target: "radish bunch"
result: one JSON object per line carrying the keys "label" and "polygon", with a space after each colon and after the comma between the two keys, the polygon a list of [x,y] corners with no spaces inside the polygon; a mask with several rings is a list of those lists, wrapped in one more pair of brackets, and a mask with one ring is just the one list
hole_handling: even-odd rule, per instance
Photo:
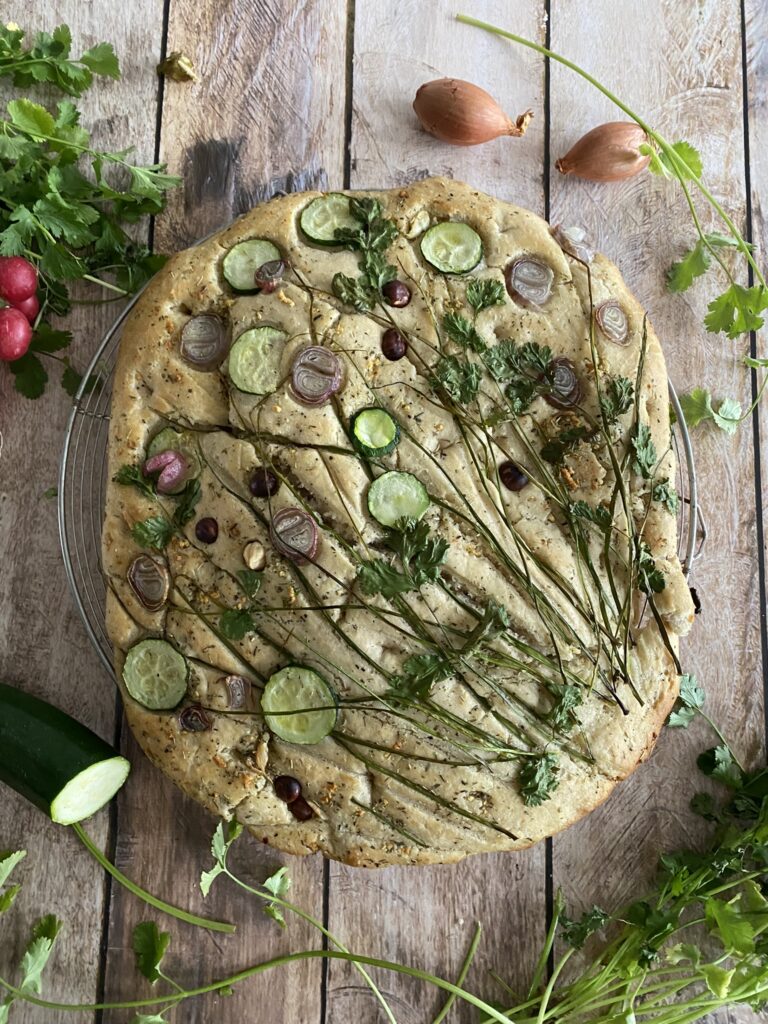
{"label": "radish bunch", "polygon": [[0,361],[14,361],[27,353],[33,334],[32,325],[39,311],[39,302],[36,294],[38,282],[37,270],[33,264],[18,255],[10,257],[0,257],[0,299],[2,303],[0,310]]}

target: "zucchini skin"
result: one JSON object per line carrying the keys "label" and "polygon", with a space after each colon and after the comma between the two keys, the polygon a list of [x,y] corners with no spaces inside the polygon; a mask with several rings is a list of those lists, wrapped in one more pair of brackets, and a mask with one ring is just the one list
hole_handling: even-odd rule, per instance
{"label": "zucchini skin", "polygon": [[89,729],[60,709],[15,687],[0,683],[0,779],[51,817],[51,803],[69,781],[82,771],[99,762],[119,756],[113,748]]}

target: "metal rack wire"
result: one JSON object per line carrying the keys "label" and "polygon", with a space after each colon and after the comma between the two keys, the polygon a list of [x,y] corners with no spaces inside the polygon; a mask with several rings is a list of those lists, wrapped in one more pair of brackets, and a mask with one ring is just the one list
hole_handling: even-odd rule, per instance
{"label": "metal rack wire", "polygon": [[[107,634],[105,619],[106,587],[101,561],[101,532],[107,482],[107,452],[112,385],[122,329],[138,298],[138,294],[126,307],[104,338],[86,371],[68,422],[60,464],[58,491],[58,520],[61,546],[67,578],[77,607],[89,636],[108,672],[113,675],[112,648]],[[675,390],[670,382],[668,395],[677,420],[673,430],[673,445],[677,456],[678,472],[676,486],[681,502],[678,531],[678,552],[687,577],[706,539],[706,529],[699,509],[696,476],[691,441]],[[88,382],[96,378],[96,385],[89,390]]]}

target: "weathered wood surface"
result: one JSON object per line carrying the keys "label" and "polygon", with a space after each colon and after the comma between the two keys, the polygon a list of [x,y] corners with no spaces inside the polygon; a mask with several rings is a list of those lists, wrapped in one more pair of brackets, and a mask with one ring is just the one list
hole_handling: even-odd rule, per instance
{"label": "weathered wood surface", "polygon": [[[450,3],[318,0],[314,3],[169,0],[167,49],[189,52],[201,72],[197,85],[165,84],[160,123],[160,155],[186,182],[156,226],[157,248],[169,250],[192,242],[279,188],[393,186],[427,173],[449,173],[560,221],[588,226],[598,247],[615,259],[651,315],[666,348],[672,380],[682,389],[701,383],[749,402],[748,382],[729,342],[704,335],[700,322],[712,284],[700,284],[683,299],[664,293],[664,264],[690,241],[689,221],[671,186],[644,178],[608,188],[543,175],[545,153],[558,157],[589,126],[618,117],[609,104],[567,70],[552,67],[547,124],[544,64],[536,55],[453,22]],[[715,192],[741,222],[746,217],[741,15],[736,0],[640,5],[598,0],[589,5],[491,0],[470,12],[544,42],[549,8],[552,46],[589,68],[660,128],[699,145]],[[492,994],[484,968],[495,968],[514,985],[524,982],[543,936],[547,910],[547,849],[542,845],[523,855],[476,858],[463,865],[430,869],[356,871],[314,859],[290,861],[294,897],[355,949],[455,976],[476,919],[484,922],[484,943],[472,976],[477,990]],[[6,375],[0,375],[0,565],[0,674],[58,701],[109,737],[114,727],[114,692],[89,645],[68,594],[55,536],[55,508],[38,496],[55,481],[58,444],[69,402],[54,390],[37,406],[13,395]],[[763,755],[764,719],[760,629],[766,615],[756,553],[761,539],[753,435],[747,424],[735,440],[705,428],[696,433],[696,457],[709,537],[693,578],[705,605],[683,659],[708,687],[710,709],[747,760]],[[162,922],[175,936],[168,972],[191,984],[286,950],[318,945],[317,935],[296,921],[283,936],[251,901],[220,884],[204,904],[196,888],[214,821],[165,783],[124,734],[122,742],[134,763],[133,779],[118,802],[115,856],[127,874],[182,905],[243,922],[236,940]],[[102,985],[109,999],[142,995],[130,954],[130,929],[150,914],[132,898],[112,889],[105,908],[103,880],[71,838],[4,791],[0,797],[0,846],[27,845],[26,889],[0,941],[0,968],[17,960],[26,934],[22,922],[49,908],[67,920],[75,942],[61,942],[47,988],[67,999],[91,999]],[[695,839],[697,834],[686,804],[697,787],[694,759],[706,736],[698,724],[687,733],[666,734],[653,758],[600,809],[551,845],[552,880],[580,903],[613,906],[651,876],[655,851]],[[3,17],[46,29],[65,19],[85,43],[109,37],[122,56],[126,77],[83,104],[110,145],[136,144],[138,158],[151,160],[155,146],[157,83],[152,71],[161,51],[163,7],[152,0],[128,0],[122,5],[11,2]],[[225,1024],[263,1018],[306,1024],[372,1024],[383,1017],[358,977],[343,965],[314,963],[270,973],[226,999],[207,998],[178,1011],[176,1020]],[[501,140],[479,149],[448,149],[417,130],[409,106],[418,83],[444,74],[467,78],[491,90],[513,115],[530,106],[537,115],[524,140]],[[763,0],[746,0],[747,107],[753,237],[764,246],[767,221],[762,200],[768,186],[768,23]],[[401,1024],[426,1024],[439,1001],[433,993],[396,975],[379,978]],[[237,858],[245,875],[260,879],[281,859],[251,840],[243,842]],[[81,364],[114,312],[109,308],[78,312]],[[28,1008],[14,1018],[25,1024],[53,1019]],[[762,481],[768,480],[766,417],[763,413]],[[107,816],[103,813],[90,830],[106,844]],[[106,1024],[128,1022],[130,1013],[104,1014]],[[751,1016],[739,1010],[714,1020],[747,1021]],[[454,1020],[474,1019],[460,1008]]]}
{"label": "weathered wood surface", "polygon": [[[51,379],[47,395],[34,403],[13,392],[10,373],[0,372],[0,679],[19,684],[77,714],[109,741],[113,738],[116,706],[114,686],[91,647],[68,589],[59,547],[55,499],[43,498],[44,491],[57,484],[59,452],[72,401],[57,385],[61,367],[49,359],[47,365]],[[51,825],[42,815],[4,787],[0,796],[0,849],[24,847],[30,852],[17,878],[25,884],[0,938],[0,968],[5,976],[19,962],[33,922],[45,912],[55,913],[67,923],[46,983],[48,991],[70,1000],[94,1000],[98,991],[105,889],[102,872],[68,831]],[[134,144],[138,161],[151,162],[154,154],[157,81],[151,73],[159,48],[163,10],[151,0],[136,0],[130,6],[87,4],[72,0],[30,5],[26,0],[11,0],[3,5],[2,21],[15,21],[29,32],[67,22],[82,49],[106,38],[113,42],[122,62],[123,77],[120,82],[103,81],[81,101],[85,124],[92,126],[95,144],[111,150]],[[115,304],[76,308],[66,323],[76,337],[71,350],[74,362],[83,369],[116,313]],[[18,1006],[12,1011],[15,1024],[38,1024],[44,1011]],[[108,813],[103,812],[88,826],[96,841],[107,843]],[[88,297],[101,297],[94,288]]]}

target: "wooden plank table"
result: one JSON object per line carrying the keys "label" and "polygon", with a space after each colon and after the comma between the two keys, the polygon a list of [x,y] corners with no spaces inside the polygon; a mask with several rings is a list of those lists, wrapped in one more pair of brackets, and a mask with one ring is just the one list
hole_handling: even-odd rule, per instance
{"label": "wooden plank table", "polygon": [[[704,334],[700,321],[712,287],[702,283],[681,298],[665,293],[663,269],[690,242],[691,228],[678,191],[647,176],[609,187],[562,179],[552,165],[585,129],[619,115],[572,72],[452,20],[455,3],[375,0],[264,0],[127,0],[121,4],[9,0],[3,16],[31,30],[67,21],[85,46],[108,37],[123,59],[123,81],[99,86],[83,105],[100,144],[117,148],[133,143],[138,160],[162,159],[185,180],[154,228],[154,244],[163,252],[183,247],[279,189],[394,186],[430,173],[454,175],[559,222],[584,224],[601,250],[614,258],[650,314],[664,343],[672,379],[682,390],[699,383],[750,402],[750,384],[730,342]],[[486,968],[498,970],[513,986],[524,982],[540,945],[557,885],[579,906],[595,901],[610,906],[632,895],[653,875],[655,852],[697,839],[698,831],[686,806],[697,785],[694,757],[706,741],[698,723],[686,732],[664,733],[654,756],[599,810],[558,838],[522,854],[475,858],[455,867],[358,871],[313,858],[289,861],[295,900],[356,949],[454,976],[477,918],[484,924],[484,943],[473,974],[475,991],[494,996]],[[0,382],[0,674],[76,713],[106,737],[117,736],[134,765],[133,777],[111,812],[100,813],[90,829],[126,873],[173,902],[202,910],[197,884],[214,822],[148,765],[120,724],[113,685],[91,649],[67,588],[57,544],[55,505],[41,496],[54,481],[69,400],[54,388],[36,405],[16,396],[4,371]],[[765,244],[768,173],[768,21],[764,0],[703,0],[695,4],[593,0],[588,6],[563,0],[467,0],[466,11],[552,46],[588,68],[671,137],[688,137],[703,153],[707,177],[718,197],[759,246]],[[765,758],[766,590],[762,502],[768,477],[766,409],[733,438],[704,428],[695,433],[696,462],[709,537],[694,578],[704,606],[682,658],[707,686],[710,710],[747,762]],[[0,969],[17,961],[26,937],[24,922],[49,909],[65,919],[68,929],[51,966],[47,989],[68,1000],[119,999],[144,995],[130,961],[130,929],[146,915],[144,907],[108,883],[70,836],[4,789],[0,793],[0,848],[24,844],[31,853],[20,873],[25,886],[13,915],[3,922]],[[295,1024],[372,1024],[383,1017],[355,973],[343,965],[312,961],[239,987],[234,996],[189,1003],[175,1018],[189,1023],[288,1020]],[[235,940],[174,926],[169,970],[191,985],[289,949],[317,946],[317,933],[293,920],[285,934],[222,884],[205,903],[205,912],[244,921]],[[536,116],[526,138],[464,150],[442,146],[419,130],[409,107],[418,83],[446,74],[469,79],[491,90],[514,115],[530,105]],[[385,976],[381,984],[401,1024],[427,1022],[439,1004],[434,992],[398,976]],[[84,307],[70,318],[83,364],[115,312],[109,307]],[[180,49],[193,57],[201,75],[196,84],[159,83],[153,69],[163,53]],[[237,857],[245,875],[260,879],[284,858],[244,839]],[[54,1019],[30,1007],[13,1010],[18,1024]],[[79,1018],[126,1023],[132,1016],[124,1010]],[[712,1019],[749,1022],[747,1010]],[[459,1007],[454,1020],[474,1019]]]}

